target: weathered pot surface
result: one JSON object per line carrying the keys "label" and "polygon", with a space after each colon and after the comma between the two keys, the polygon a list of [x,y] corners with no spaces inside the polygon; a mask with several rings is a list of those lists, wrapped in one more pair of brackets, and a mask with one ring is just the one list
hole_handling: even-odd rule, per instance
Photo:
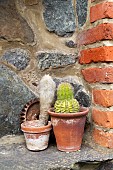
{"label": "weathered pot surface", "polygon": [[21,124],[21,129],[24,133],[25,138],[27,147],[28,149],[34,151],[38,151],[46,149],[48,147],[48,143],[50,134],[50,130],[52,129],[51,124],[51,122],[48,123],[48,125],[39,127],[38,125],[39,121],[38,120],[35,120],[31,121],[27,121]]}
{"label": "weathered pot surface", "polygon": [[80,149],[81,147],[82,140],[83,136],[85,123],[86,119],[86,116],[89,110],[88,108],[81,108],[80,112],[74,113],[57,113],[53,112],[53,109],[50,109],[48,112],[50,116],[51,114],[51,120],[53,127],[54,132],[57,144],[58,151],[59,150],[69,152],[76,151]]}

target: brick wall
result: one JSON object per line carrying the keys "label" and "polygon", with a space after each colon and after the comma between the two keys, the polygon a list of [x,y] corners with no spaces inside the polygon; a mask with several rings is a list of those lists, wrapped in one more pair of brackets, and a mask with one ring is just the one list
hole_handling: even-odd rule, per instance
{"label": "brick wall", "polygon": [[79,33],[78,38],[78,44],[80,47],[80,53],[79,62],[82,66],[82,73],[83,77],[85,80],[89,85],[91,89],[92,97],[92,114],[93,126],[92,135],[95,142],[105,147],[112,148],[113,148],[113,19],[113,2],[105,1],[101,1],[91,0],[90,4],[89,19],[89,23],[88,27],[85,27],[83,31]]}

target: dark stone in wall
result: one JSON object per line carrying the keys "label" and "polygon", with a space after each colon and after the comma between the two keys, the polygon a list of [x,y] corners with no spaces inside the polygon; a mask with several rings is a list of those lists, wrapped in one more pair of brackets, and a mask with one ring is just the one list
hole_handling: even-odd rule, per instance
{"label": "dark stone in wall", "polygon": [[83,89],[80,89],[80,90],[76,92],[74,97],[78,100],[80,105],[85,107],[89,107],[91,105],[91,101],[89,95],[85,92],[81,90]]}
{"label": "dark stone in wall", "polygon": [[50,67],[54,67],[52,68],[57,67],[64,66],[75,63],[77,59],[77,56],[70,54],[66,55],[68,54],[57,53],[53,53],[41,52],[43,53],[38,53],[37,57],[38,61],[38,65],[39,69],[43,69],[42,70],[46,69]]}
{"label": "dark stone in wall", "polygon": [[5,53],[2,58],[2,60],[5,60],[9,63],[15,66],[18,70],[22,70],[26,68],[30,60],[30,56],[29,53],[25,50],[18,48],[14,49],[11,49],[5,52]]}
{"label": "dark stone in wall", "polygon": [[27,87],[22,81],[15,73],[5,66],[1,65],[0,68],[0,136],[1,136],[9,134],[16,134],[20,132],[20,113],[23,107],[26,103],[32,99],[36,98],[36,97]]}
{"label": "dark stone in wall", "polygon": [[10,3],[10,0],[0,0],[0,5],[4,5],[2,4],[6,5],[4,4],[8,3],[6,4]]}
{"label": "dark stone in wall", "polygon": [[76,48],[77,47],[77,43],[76,45],[72,40],[68,41],[64,44],[70,48]]}
{"label": "dark stone in wall", "polygon": [[[74,8],[72,2],[72,0],[43,0],[43,3],[45,10],[43,14],[45,23],[46,25],[48,30],[56,33],[57,35],[62,36],[67,35],[68,37],[68,33],[73,33],[75,30],[75,19]],[[70,34],[69,35],[70,37]]]}
{"label": "dark stone in wall", "polygon": [[0,40],[15,41],[20,41],[24,43],[33,43],[34,41],[34,34],[31,28],[28,24],[25,19],[21,17],[21,16],[18,12],[16,8],[15,3],[13,0],[7,0],[3,1],[0,1]]}
{"label": "dark stone in wall", "polygon": [[88,0],[77,0],[76,3],[76,7],[78,19],[78,23],[80,27],[84,25],[86,21],[87,15],[87,14]]}

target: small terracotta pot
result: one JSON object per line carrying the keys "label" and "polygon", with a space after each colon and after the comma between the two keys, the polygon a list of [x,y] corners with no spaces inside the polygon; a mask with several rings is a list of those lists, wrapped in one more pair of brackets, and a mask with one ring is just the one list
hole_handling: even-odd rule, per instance
{"label": "small terracotta pot", "polygon": [[88,108],[81,108],[80,112],[74,113],[55,113],[51,108],[48,112],[50,116],[51,114],[51,120],[53,127],[53,129],[55,136],[58,150],[64,151],[66,152],[70,152],[79,150],[81,147],[82,140],[83,136],[85,123],[86,119],[86,116],[89,110]]}
{"label": "small terracotta pot", "polygon": [[48,123],[48,125],[40,127],[37,126],[38,122],[38,120],[34,120],[32,121],[27,121],[22,123],[21,125],[21,129],[24,133],[25,138],[27,147],[28,149],[34,151],[38,151],[46,149],[48,147],[48,143],[50,134],[50,130],[52,129],[51,124],[51,122]]}

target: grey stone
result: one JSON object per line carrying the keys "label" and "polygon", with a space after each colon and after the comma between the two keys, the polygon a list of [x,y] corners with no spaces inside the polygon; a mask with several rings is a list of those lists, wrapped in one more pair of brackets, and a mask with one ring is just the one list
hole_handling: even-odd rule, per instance
{"label": "grey stone", "polygon": [[45,9],[44,13],[43,16],[44,14],[44,19],[46,26],[48,30],[56,33],[57,35],[62,36],[66,35],[66,33],[68,37],[68,33],[73,33],[75,30],[75,20],[74,7],[71,0],[43,0],[44,9]]}
{"label": "grey stone", "polygon": [[9,0],[5,0],[4,2],[4,0],[0,0],[0,5],[6,4]]}
{"label": "grey stone", "polygon": [[88,0],[77,0],[76,3],[76,7],[78,19],[78,23],[80,27],[84,25],[86,21],[87,15],[87,14]]}
{"label": "grey stone", "polygon": [[28,52],[25,50],[18,48],[14,49],[11,49],[5,52],[2,58],[2,60],[5,60],[9,63],[15,66],[18,70],[22,70],[26,68],[30,60],[30,56]]}
{"label": "grey stone", "polygon": [[0,40],[15,41],[21,41],[23,43],[33,43],[34,41],[34,34],[31,28],[26,21],[18,12],[15,5],[15,1],[11,0],[7,0],[3,1],[0,0]]}
{"label": "grey stone", "polygon": [[76,45],[72,40],[68,41],[64,44],[70,48],[74,48],[77,47],[77,43]]}
{"label": "grey stone", "polygon": [[74,96],[75,96],[75,97],[78,101],[81,106],[88,107],[91,105],[91,100],[88,94],[82,90],[81,89],[77,91]]}
{"label": "grey stone", "polygon": [[[81,168],[77,170],[93,170],[95,169],[93,168],[96,161],[99,163],[105,163],[103,162],[109,159],[113,159],[113,152],[108,151],[103,153],[104,152],[98,152],[98,150],[92,149],[92,148],[88,146],[82,145],[81,150],[74,152],[69,153],[63,152],[58,151],[55,145],[49,145],[48,149],[38,152],[32,152],[27,150],[25,146],[25,144],[13,144],[15,143],[8,145],[1,145],[0,148],[0,164],[1,162],[0,168],[4,170],[50,170],[76,170],[74,165],[75,163],[79,163]],[[85,164],[87,165],[92,164],[92,168],[88,169],[86,168]],[[113,170],[111,169],[98,169],[101,170]],[[84,164],[83,169],[82,168],[83,162]],[[111,167],[113,166],[109,166],[107,167]],[[85,165],[85,169],[84,167]]]}
{"label": "grey stone", "polygon": [[23,82],[15,73],[5,66],[1,64],[0,69],[0,136],[2,136],[8,134],[16,134],[20,132],[20,113],[24,105],[30,100],[36,98],[36,97],[26,86]]}
{"label": "grey stone", "polygon": [[53,53],[41,52],[43,53],[39,53],[37,54],[38,64],[39,69],[43,69],[42,70],[46,69],[50,67],[54,67],[52,68],[57,67],[64,66],[75,63],[77,59],[77,56],[76,55],[68,54],[57,53]]}

